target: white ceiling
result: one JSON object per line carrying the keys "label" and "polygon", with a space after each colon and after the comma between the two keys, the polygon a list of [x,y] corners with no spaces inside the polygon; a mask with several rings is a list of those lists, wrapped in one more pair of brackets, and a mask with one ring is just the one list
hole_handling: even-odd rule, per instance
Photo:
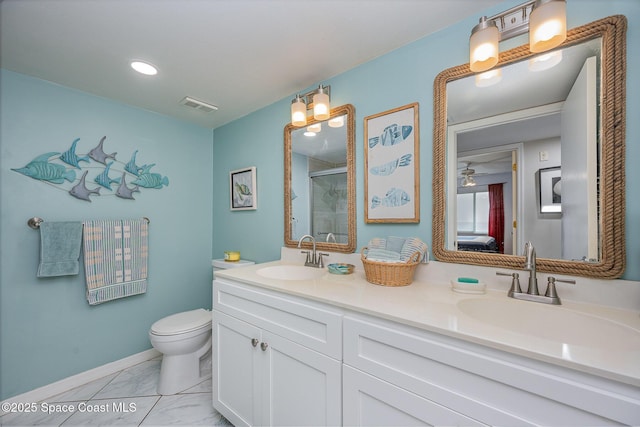
{"label": "white ceiling", "polygon": [[[470,16],[480,16],[482,10],[497,4],[503,0],[5,0],[0,3],[0,64],[4,68],[211,128],[215,128],[303,90]],[[129,69],[129,62],[134,59],[148,60],[160,69],[156,77],[138,75]],[[186,95],[220,107],[217,112],[205,113],[178,104]]]}

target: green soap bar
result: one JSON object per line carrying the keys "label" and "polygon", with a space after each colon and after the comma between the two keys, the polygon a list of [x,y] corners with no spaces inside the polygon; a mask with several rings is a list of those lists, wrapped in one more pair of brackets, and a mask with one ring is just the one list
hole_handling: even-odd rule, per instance
{"label": "green soap bar", "polygon": [[458,282],[463,283],[479,283],[479,280],[474,278],[463,277],[459,277],[458,280]]}

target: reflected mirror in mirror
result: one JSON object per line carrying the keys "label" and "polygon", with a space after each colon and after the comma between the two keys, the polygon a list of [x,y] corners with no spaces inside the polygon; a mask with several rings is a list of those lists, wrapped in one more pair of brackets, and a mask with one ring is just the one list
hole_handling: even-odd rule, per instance
{"label": "reflected mirror in mirror", "polygon": [[572,30],[568,34],[567,41],[553,51],[532,55],[526,45],[501,53],[501,62],[488,72],[473,75],[466,64],[446,70],[439,74],[434,83],[434,254],[438,260],[521,269],[523,248],[526,241],[532,241],[537,250],[539,271],[602,277],[619,277],[624,270],[624,116],[626,36],[626,19],[622,16],[612,16]]}
{"label": "reflected mirror in mirror", "polygon": [[[354,138],[354,111],[352,106],[347,105],[333,109],[328,120],[318,122],[312,120],[306,126],[299,128],[288,125],[285,130],[285,245],[291,247],[297,246],[299,239],[307,234],[315,237],[317,249],[341,252],[353,252],[356,244],[355,237],[355,215]],[[309,242],[305,241],[303,245],[308,246]]]}
{"label": "reflected mirror in mirror", "polygon": [[[596,159],[600,158],[598,139],[599,93],[598,70],[601,58],[602,38],[597,38],[491,70],[500,77],[490,85],[479,78],[483,73],[447,83],[447,145],[455,162],[449,170],[451,188],[448,206],[457,207],[447,214],[451,219],[447,236],[447,247],[452,250],[479,251],[518,255],[526,241],[534,241],[538,257],[558,259],[600,261],[599,243],[598,192],[599,171]],[[557,176],[549,180],[545,171],[557,171]]]}

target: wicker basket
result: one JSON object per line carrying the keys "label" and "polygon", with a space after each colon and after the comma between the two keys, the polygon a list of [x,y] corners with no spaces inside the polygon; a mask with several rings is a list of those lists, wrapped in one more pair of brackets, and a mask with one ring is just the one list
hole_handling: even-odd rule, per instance
{"label": "wicker basket", "polygon": [[365,246],[361,251],[361,260],[363,264],[365,272],[366,280],[371,283],[378,285],[394,287],[410,285],[413,281],[413,277],[421,256],[419,252],[415,252],[406,263],[394,263],[374,261],[368,260],[365,255],[365,251],[369,248]]}

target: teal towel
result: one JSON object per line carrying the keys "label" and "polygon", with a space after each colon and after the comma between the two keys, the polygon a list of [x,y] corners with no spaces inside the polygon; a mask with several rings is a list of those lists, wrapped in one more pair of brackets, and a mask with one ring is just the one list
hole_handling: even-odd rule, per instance
{"label": "teal towel", "polygon": [[401,252],[406,240],[406,238],[402,237],[398,237],[390,236],[386,238],[386,245],[385,249],[389,251],[400,253],[402,253]]}
{"label": "teal towel", "polygon": [[45,222],[41,223],[39,227],[41,236],[40,261],[37,277],[49,277],[71,275],[77,275],[79,272],[79,258],[82,239],[82,222]]}

